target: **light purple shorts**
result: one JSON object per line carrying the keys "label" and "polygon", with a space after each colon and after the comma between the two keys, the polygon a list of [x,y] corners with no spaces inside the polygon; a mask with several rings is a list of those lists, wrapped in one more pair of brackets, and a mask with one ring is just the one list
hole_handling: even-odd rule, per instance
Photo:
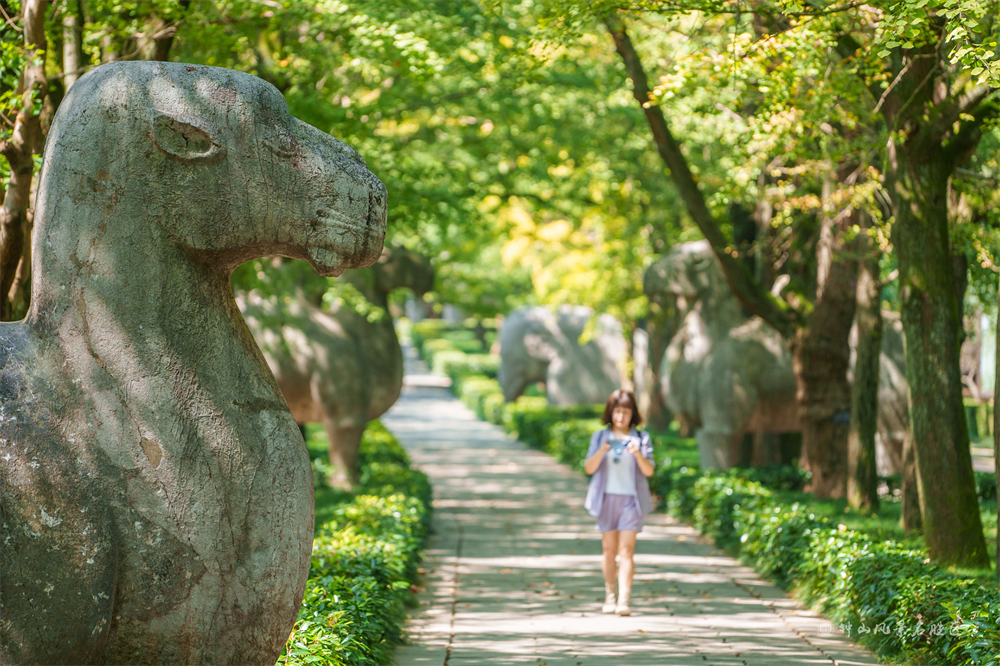
{"label": "light purple shorts", "polygon": [[604,493],[601,511],[597,518],[597,528],[602,532],[628,530],[638,532],[642,530],[643,518],[639,508],[636,496]]}

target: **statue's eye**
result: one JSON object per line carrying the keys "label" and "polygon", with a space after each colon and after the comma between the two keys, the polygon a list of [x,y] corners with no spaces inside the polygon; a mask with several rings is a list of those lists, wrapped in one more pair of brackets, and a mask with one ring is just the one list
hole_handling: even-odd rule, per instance
{"label": "statue's eye", "polygon": [[296,152],[297,145],[294,139],[288,131],[282,128],[276,128],[265,141],[267,148],[278,157],[287,158],[291,158]]}

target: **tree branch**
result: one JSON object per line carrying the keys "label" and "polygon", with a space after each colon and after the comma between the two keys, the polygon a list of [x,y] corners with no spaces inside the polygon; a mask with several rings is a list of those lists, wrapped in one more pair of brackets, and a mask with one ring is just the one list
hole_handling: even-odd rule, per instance
{"label": "tree branch", "polygon": [[644,110],[659,154],[667,166],[689,214],[713,249],[720,262],[731,291],[746,308],[773,326],[786,339],[794,338],[797,322],[796,314],[759,285],[745,264],[732,254],[731,246],[708,208],[678,143],[670,132],[661,108],[650,101],[648,82],[639,57],[620,18],[614,14],[608,14],[603,20],[614,41],[617,51],[623,59],[628,73],[633,83],[633,94]]}

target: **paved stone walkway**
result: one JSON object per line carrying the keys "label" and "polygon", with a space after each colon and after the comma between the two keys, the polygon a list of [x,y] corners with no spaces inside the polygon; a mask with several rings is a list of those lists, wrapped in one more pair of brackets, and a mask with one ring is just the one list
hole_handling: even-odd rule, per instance
{"label": "paved stone walkway", "polygon": [[600,571],[600,538],[582,505],[587,483],[584,474],[509,439],[498,427],[479,421],[436,380],[409,375],[401,399],[382,420],[407,449],[415,463],[431,477],[435,490],[434,531],[425,559],[425,587],[408,626],[409,643],[396,651],[398,666],[454,666],[524,664],[539,666],[731,666],[845,665],[878,664],[870,654],[849,642],[834,628],[699,536],[693,529],[659,513],[648,517],[637,547],[632,617],[602,615],[603,583]]}

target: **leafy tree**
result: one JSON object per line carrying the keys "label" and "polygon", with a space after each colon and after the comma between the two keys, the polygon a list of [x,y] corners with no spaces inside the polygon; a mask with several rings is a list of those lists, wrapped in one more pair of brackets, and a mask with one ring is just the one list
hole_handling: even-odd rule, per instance
{"label": "leafy tree", "polygon": [[[879,118],[889,136],[889,152],[882,154],[877,175],[884,183],[901,274],[903,318],[906,327],[913,430],[928,544],[934,556],[948,562],[983,565],[985,554],[971,480],[971,467],[958,372],[958,321],[948,236],[947,182],[960,161],[974,149],[984,122],[995,114],[990,85],[993,52],[983,47],[993,29],[988,21],[973,24],[946,2],[932,7],[921,0],[920,6],[892,3],[868,13],[866,8],[805,6],[792,3],[756,3],[752,20],[760,42],[794,30],[807,20],[821,35],[827,57],[810,61],[850,74],[871,92]],[[824,296],[844,292],[852,270],[837,270],[836,251],[826,269],[819,265],[816,300],[796,315],[762,289],[739,260],[719,216],[711,210],[694,177],[683,148],[672,136],[617,10],[624,9],[644,18],[653,13],[699,8],[718,15],[729,9],[720,3],[683,4],[602,2],[586,5],[556,0],[548,4],[550,28],[576,30],[589,16],[603,21],[626,65],[635,96],[646,111],[657,148],[669,167],[688,211],[719,257],[734,292],[750,311],[760,314],[794,343],[801,413],[805,418],[805,453],[844,449],[829,424],[836,412],[816,407],[844,402],[845,391],[827,391],[821,378],[838,379],[842,371],[828,360],[843,355],[842,331],[831,337],[829,329],[853,310],[853,304],[836,297],[824,304]],[[961,59],[973,53],[983,61],[975,74],[962,70]],[[963,29],[946,31],[952,20],[958,20]],[[776,95],[795,96],[793,87],[787,87]],[[821,283],[834,277],[829,290]]]}

